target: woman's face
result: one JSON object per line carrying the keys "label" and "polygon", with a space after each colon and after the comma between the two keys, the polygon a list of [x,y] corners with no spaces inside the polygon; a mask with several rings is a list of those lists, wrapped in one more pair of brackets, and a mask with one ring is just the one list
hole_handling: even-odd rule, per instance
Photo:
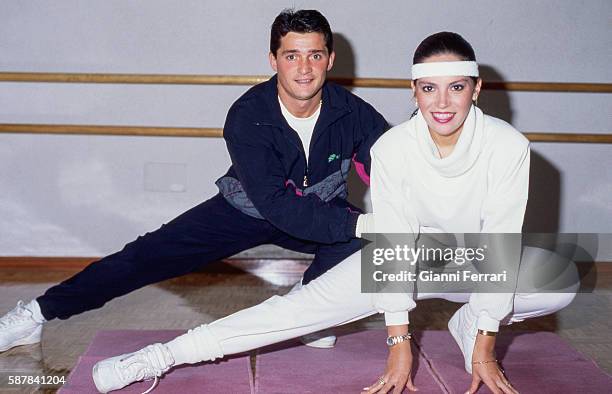
{"label": "woman's face", "polygon": [[[414,81],[412,86],[418,107],[425,119],[431,133],[434,133],[441,137],[448,137],[460,132],[473,100],[476,100],[480,91],[482,81],[479,78],[476,84],[471,77],[463,76],[440,76],[438,77],[424,77]],[[453,54],[439,54],[425,59],[423,63],[434,62],[447,62],[464,60]]]}

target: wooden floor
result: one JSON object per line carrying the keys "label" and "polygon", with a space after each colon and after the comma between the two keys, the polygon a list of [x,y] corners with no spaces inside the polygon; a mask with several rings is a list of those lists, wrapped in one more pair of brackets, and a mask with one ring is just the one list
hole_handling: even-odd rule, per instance
{"label": "wooden floor", "polygon": [[[41,344],[16,348],[0,355],[0,372],[13,371],[52,374],[67,374],[74,365],[79,355],[83,353],[96,331],[106,329],[187,329],[216,319],[264,300],[273,295],[287,292],[293,283],[297,282],[309,261],[305,260],[279,260],[243,259],[217,263],[203,271],[143,288],[127,296],[114,300],[101,309],[88,312],[65,321],[54,321],[46,323]],[[556,332],[577,349],[590,357],[605,371],[612,373],[612,267],[603,264],[583,268],[584,282],[592,285],[594,291],[579,294],[570,306],[557,314],[516,324],[502,330],[542,330]],[[43,293],[45,289],[77,272],[82,263],[68,259],[54,264],[53,268],[41,269],[40,264],[28,264],[26,260],[8,263],[0,261],[0,315],[11,309],[19,299],[27,301]],[[440,300],[419,301],[417,310],[411,314],[411,330],[446,329],[446,322],[459,305]],[[351,324],[350,329],[380,328],[384,326],[382,315]],[[1,387],[0,392],[16,392]]]}

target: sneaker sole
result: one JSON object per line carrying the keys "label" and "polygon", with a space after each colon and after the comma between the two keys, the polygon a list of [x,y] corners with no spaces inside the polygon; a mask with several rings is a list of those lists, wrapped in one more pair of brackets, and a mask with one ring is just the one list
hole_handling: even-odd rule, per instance
{"label": "sneaker sole", "polygon": [[306,346],[313,348],[326,349],[330,349],[335,347],[336,342],[334,339],[333,343],[327,342],[328,343],[323,342],[319,343],[319,340],[308,342],[301,340],[302,343]]}
{"label": "sneaker sole", "polygon": [[15,347],[34,344],[40,343],[41,339],[40,334],[38,327],[34,332],[27,337],[24,338],[12,343],[7,346],[0,348],[0,352],[3,352],[11,349]]}
{"label": "sneaker sole", "polygon": [[97,390],[101,393],[107,393],[115,390],[119,390],[126,386],[116,387],[109,387],[107,383],[106,386],[100,379],[100,375],[104,373],[104,370],[112,369],[112,364],[109,366],[105,359],[96,363],[92,369],[92,377],[95,386]]}
{"label": "sneaker sole", "polygon": [[305,345],[313,348],[328,349],[335,347],[337,341],[337,337],[328,330],[323,330],[325,331],[320,331],[313,334],[308,334],[303,336],[299,338],[301,343]]}
{"label": "sneaker sole", "polygon": [[99,387],[103,387],[102,386],[101,382],[99,382],[98,377],[98,363],[96,363],[93,368],[92,371],[92,378],[94,382],[94,384],[96,388],[99,392],[104,393],[104,391]]}

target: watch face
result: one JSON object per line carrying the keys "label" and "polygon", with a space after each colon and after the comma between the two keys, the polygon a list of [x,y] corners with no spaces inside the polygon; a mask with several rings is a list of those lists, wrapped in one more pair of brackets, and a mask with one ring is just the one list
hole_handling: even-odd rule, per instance
{"label": "watch face", "polygon": [[387,345],[390,346],[394,345],[394,341],[393,338],[389,337],[388,337],[386,341]]}

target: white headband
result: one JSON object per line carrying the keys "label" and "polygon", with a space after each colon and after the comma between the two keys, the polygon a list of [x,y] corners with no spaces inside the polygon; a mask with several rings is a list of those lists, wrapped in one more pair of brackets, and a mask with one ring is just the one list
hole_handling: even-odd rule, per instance
{"label": "white headband", "polygon": [[478,77],[479,75],[477,62],[473,61],[452,61],[450,62],[436,62],[420,63],[412,65],[412,80],[414,80],[425,77],[450,76],[467,76]]}

